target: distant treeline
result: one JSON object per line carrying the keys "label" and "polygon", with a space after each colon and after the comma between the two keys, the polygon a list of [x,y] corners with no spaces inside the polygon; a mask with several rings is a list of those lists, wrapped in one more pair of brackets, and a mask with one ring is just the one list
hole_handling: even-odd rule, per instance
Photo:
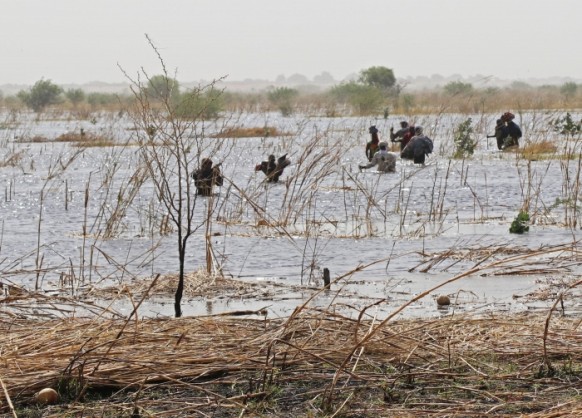
{"label": "distant treeline", "polygon": [[39,113],[49,109],[55,109],[89,113],[96,111],[126,111],[142,95],[164,104],[166,109],[182,117],[198,117],[211,118],[219,116],[222,111],[281,112],[284,116],[299,113],[331,117],[337,116],[356,115],[420,114],[439,112],[473,113],[478,112],[497,112],[508,109],[521,110],[548,109],[582,109],[582,85],[572,81],[554,85],[533,86],[521,81],[514,82],[504,87],[479,87],[468,81],[450,81],[441,86],[421,89],[409,88],[406,81],[398,81],[391,69],[384,67],[371,67],[361,71],[358,77],[321,89],[315,89],[304,86],[293,87],[272,85],[256,91],[229,90],[221,80],[211,82],[212,88],[208,89],[198,86],[185,88],[176,80],[163,75],[153,75],[139,92],[126,89],[124,93],[91,92],[78,87],[65,88],[55,84],[50,80],[41,79],[28,89],[24,89],[13,95],[4,95],[0,90],[0,106],[6,110],[21,110],[27,108]]}

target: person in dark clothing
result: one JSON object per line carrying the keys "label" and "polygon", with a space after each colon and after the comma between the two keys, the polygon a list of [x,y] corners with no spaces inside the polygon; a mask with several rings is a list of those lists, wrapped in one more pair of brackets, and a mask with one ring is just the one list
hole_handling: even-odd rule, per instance
{"label": "person in dark clothing", "polygon": [[214,185],[219,186],[223,186],[223,178],[219,166],[213,166],[213,161],[209,158],[202,158],[200,168],[192,173],[192,177],[194,180],[198,195],[205,196],[211,196],[213,187]]}
{"label": "person in dark clothing", "polygon": [[283,173],[284,169],[292,163],[287,157],[287,153],[276,160],[274,155],[269,155],[268,161],[263,161],[255,166],[255,171],[262,171],[267,177],[267,182],[271,182],[273,183],[278,182],[280,177]]}
{"label": "person in dark clothing", "polygon": [[[410,129],[409,123],[405,121],[401,121],[400,124],[401,128],[398,131],[394,132],[394,128],[392,126],[390,129],[390,138],[391,142],[400,142],[401,152],[404,148],[406,146],[402,144],[405,135],[409,133]],[[410,140],[410,138],[407,139]]]}
{"label": "person in dark clothing", "polygon": [[506,144],[504,148],[508,147],[513,146],[519,147],[519,139],[521,138],[522,134],[520,127],[512,120],[510,120],[506,123],[506,127],[510,141],[506,140]]}
{"label": "person in dark clothing", "polygon": [[379,147],[379,137],[378,132],[379,132],[375,125],[374,125],[369,128],[369,132],[371,135],[371,139],[370,141],[366,143],[365,153],[368,160],[368,161],[372,161],[374,154],[378,151]]}
{"label": "person in dark clothing", "polygon": [[508,136],[508,132],[507,131],[506,126],[502,119],[497,119],[495,129],[495,131],[493,135],[487,135],[487,138],[496,138],[497,146],[499,150],[502,150],[504,146],[505,140]]}
{"label": "person in dark clothing", "polygon": [[401,151],[403,150],[410,141],[415,135],[415,127],[413,126],[409,126],[408,130],[403,136],[400,142],[400,147]]}
{"label": "person in dark clothing", "polygon": [[518,125],[512,120],[516,117],[510,112],[505,112],[497,122],[495,129],[495,136],[497,140],[498,149],[503,150],[509,147],[519,146],[519,140],[522,136],[522,132]]}
{"label": "person in dark clothing", "polygon": [[401,158],[413,160],[414,164],[422,164],[424,167],[425,161],[425,156],[433,152],[433,144],[432,140],[423,134],[423,129],[420,125],[415,128],[415,135],[406,146],[401,153]]}

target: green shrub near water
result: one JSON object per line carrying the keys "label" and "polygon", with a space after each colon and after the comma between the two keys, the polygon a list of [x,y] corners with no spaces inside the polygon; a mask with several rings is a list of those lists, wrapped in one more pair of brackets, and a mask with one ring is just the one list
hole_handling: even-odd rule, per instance
{"label": "green shrub near water", "polygon": [[454,131],[454,135],[455,151],[453,155],[454,158],[462,158],[473,155],[475,149],[477,144],[472,135],[473,133],[472,120],[473,119],[469,118],[458,125]]}
{"label": "green shrub near water", "polygon": [[522,234],[529,231],[529,227],[528,223],[530,218],[528,212],[520,211],[517,216],[513,221],[508,232],[513,233]]}
{"label": "green shrub near water", "polygon": [[570,136],[572,137],[578,134],[582,133],[582,119],[578,122],[574,121],[569,111],[564,117],[558,117],[554,120],[550,122],[550,126],[552,127],[554,131],[566,136]]}
{"label": "green shrub near water", "polygon": [[175,114],[177,117],[191,119],[211,119],[216,118],[223,109],[222,90],[213,88],[206,91],[193,90],[180,96],[180,100],[175,109]]}
{"label": "green shrub near water", "polygon": [[269,101],[275,105],[279,110],[283,116],[290,116],[293,112],[293,101],[299,94],[298,90],[286,87],[280,87],[272,90],[267,93],[267,97]]}

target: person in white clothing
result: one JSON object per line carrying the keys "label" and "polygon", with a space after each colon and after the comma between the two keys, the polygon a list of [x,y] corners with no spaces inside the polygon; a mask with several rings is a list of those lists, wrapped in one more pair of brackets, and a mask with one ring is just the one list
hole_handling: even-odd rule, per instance
{"label": "person in white clothing", "polygon": [[367,164],[359,164],[359,170],[366,169],[377,166],[377,172],[387,173],[396,171],[396,166],[397,154],[387,151],[387,142],[379,142],[379,149],[372,157],[371,161]]}

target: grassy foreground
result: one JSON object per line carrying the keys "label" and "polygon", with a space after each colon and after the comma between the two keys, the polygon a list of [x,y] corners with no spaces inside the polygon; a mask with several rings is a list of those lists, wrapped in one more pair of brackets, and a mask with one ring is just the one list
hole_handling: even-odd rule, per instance
{"label": "grassy foreground", "polygon": [[[128,318],[42,319],[3,313],[0,317],[1,381],[0,412],[2,417],[237,417],[241,416],[374,417],[474,417],[478,416],[573,417],[582,415],[582,336],[579,318],[564,316],[557,312],[476,318],[452,316],[434,319],[381,322],[363,313],[359,319],[348,318],[326,311],[303,307],[287,318],[271,319],[246,312],[176,319],[138,319],[133,315]],[[40,405],[33,400],[36,392],[48,386],[58,390],[59,400],[55,405]]]}

